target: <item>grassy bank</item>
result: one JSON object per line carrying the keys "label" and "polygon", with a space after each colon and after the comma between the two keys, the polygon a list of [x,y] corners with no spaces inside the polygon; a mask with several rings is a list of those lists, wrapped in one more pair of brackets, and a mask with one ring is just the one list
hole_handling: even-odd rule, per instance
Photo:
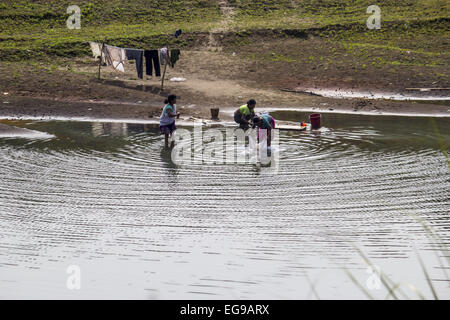
{"label": "grassy bank", "polygon": [[[5,0],[0,5],[0,59],[16,61],[33,58],[41,59],[44,55],[69,57],[88,55],[89,51],[86,42],[94,40],[106,40],[110,43],[122,46],[133,46],[146,47],[159,46],[169,40],[180,47],[193,46],[198,38],[203,39],[205,33],[215,28],[223,18],[218,0],[169,1],[149,0],[140,0],[131,2],[123,0],[73,1],[38,0],[34,2]],[[328,29],[338,34],[343,30],[360,30],[365,28],[365,23],[369,15],[365,11],[372,2],[367,0],[346,1],[328,0],[256,0],[229,0],[228,4],[233,10],[233,17],[227,27],[236,35],[240,37],[242,31],[277,29],[306,31],[316,28]],[[382,26],[430,21],[447,17],[450,10],[449,4],[443,0],[407,0],[395,1],[382,0],[376,2],[382,11]],[[82,17],[80,30],[69,30],[66,26],[66,21],[69,15],[66,11],[67,7],[74,4],[80,5]],[[182,27],[186,34],[182,39],[176,40],[167,36]],[[443,32],[443,36],[448,35],[448,19],[443,26],[439,25],[437,32]]]}
{"label": "grassy bank", "polygon": [[[64,96],[71,87],[58,79],[77,77],[81,83],[96,76],[96,62],[90,58],[89,41],[103,41],[116,46],[143,48],[158,48],[167,42],[184,50],[208,49],[214,51],[219,46],[223,56],[205,56],[209,62],[196,69],[186,69],[183,75],[192,74],[200,78],[207,78],[211,75],[231,81],[240,81],[256,88],[274,89],[316,86],[392,90],[402,90],[409,87],[449,87],[450,35],[450,6],[446,0],[381,0],[376,2],[381,10],[381,30],[369,30],[366,25],[367,9],[374,2],[367,0],[340,1],[334,0],[230,0],[226,2],[215,0],[166,1],[154,0],[139,0],[131,2],[123,0],[75,1],[38,0],[34,2],[5,0],[0,5],[0,83],[0,89],[21,94],[53,96],[59,92]],[[80,30],[70,30],[66,27],[67,7],[74,4],[80,5],[82,16]],[[239,66],[225,70],[222,64],[225,55],[233,57],[229,64]],[[171,35],[179,28],[183,29],[183,36],[176,39]],[[183,59],[195,66],[200,62],[183,55]],[[210,33],[214,34],[214,44],[210,46]],[[183,72],[178,66],[176,72]]]}

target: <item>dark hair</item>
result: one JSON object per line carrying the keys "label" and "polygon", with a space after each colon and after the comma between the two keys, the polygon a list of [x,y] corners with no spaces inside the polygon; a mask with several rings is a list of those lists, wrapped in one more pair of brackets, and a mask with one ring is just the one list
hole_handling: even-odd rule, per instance
{"label": "dark hair", "polygon": [[167,104],[167,103],[171,103],[177,98],[176,95],[169,95],[167,99],[165,99],[164,103]]}
{"label": "dark hair", "polygon": [[247,105],[256,105],[256,101],[254,99],[250,99],[247,103]]}
{"label": "dark hair", "polygon": [[257,116],[252,119],[253,125],[252,123],[252,128],[255,129],[258,124],[259,124],[261,120],[260,117]]}

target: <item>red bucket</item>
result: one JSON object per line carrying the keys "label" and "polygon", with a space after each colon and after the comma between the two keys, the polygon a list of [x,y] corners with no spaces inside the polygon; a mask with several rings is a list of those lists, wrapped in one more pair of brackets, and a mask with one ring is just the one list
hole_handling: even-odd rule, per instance
{"label": "red bucket", "polygon": [[314,113],[309,116],[311,124],[311,129],[319,129],[321,126],[321,114],[317,113]]}

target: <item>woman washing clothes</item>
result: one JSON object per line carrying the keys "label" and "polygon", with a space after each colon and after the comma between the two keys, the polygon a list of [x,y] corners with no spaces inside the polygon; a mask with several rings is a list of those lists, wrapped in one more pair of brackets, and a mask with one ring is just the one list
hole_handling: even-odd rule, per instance
{"label": "woman washing clothes", "polygon": [[270,147],[271,145],[272,133],[272,129],[275,129],[275,119],[271,116],[268,114],[263,114],[260,116],[256,116],[258,117],[253,118],[253,128],[258,127],[258,131],[257,135],[258,139],[258,144],[260,141],[260,137],[262,136],[261,129],[266,130],[267,134],[267,146]]}
{"label": "woman washing clothes", "polygon": [[234,118],[235,122],[239,124],[239,127],[245,131],[250,128],[250,120],[254,117],[255,113],[254,114],[254,109],[256,105],[256,100],[252,99],[248,101],[246,105],[243,105],[236,110],[234,114]]}

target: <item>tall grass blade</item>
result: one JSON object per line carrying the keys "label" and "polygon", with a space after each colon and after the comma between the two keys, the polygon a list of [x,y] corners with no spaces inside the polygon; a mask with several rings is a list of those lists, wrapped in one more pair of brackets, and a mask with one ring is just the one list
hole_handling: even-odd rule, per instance
{"label": "tall grass blade", "polygon": [[415,250],[420,264],[422,268],[424,274],[426,278],[427,282],[435,300],[439,300],[431,279],[430,278],[425,266],[417,250]]}
{"label": "tall grass blade", "polygon": [[[390,281],[392,286],[394,285],[394,282],[389,279],[381,270],[380,273],[380,279],[387,291],[392,293],[392,297],[397,300],[398,300],[398,298],[392,290],[388,283],[388,281]],[[356,249],[359,254],[363,259],[366,263],[368,265],[372,267],[374,266],[371,262],[364,254],[360,249],[355,246],[354,248]]]}
{"label": "tall grass blade", "polygon": [[[450,264],[450,253],[447,248],[443,240],[438,233],[421,218],[414,215],[410,214],[413,218],[417,220],[423,227],[427,233],[427,236],[437,244],[440,248],[444,256],[444,260],[449,264]],[[435,252],[436,255],[440,266],[443,271],[445,277],[450,287],[450,283],[446,268],[443,264],[442,261],[441,257]]]}
{"label": "tall grass blade", "polygon": [[358,281],[353,275],[347,268],[344,268],[344,270],[349,277],[356,286],[366,295],[369,299],[374,300],[374,298]]}
{"label": "tall grass blade", "polygon": [[[413,291],[418,295],[421,300],[425,300],[425,296],[422,294],[421,293],[416,287],[411,284],[406,283],[405,285],[406,285]],[[388,300],[391,295],[391,293],[396,291],[396,290],[400,288],[401,285],[403,285],[403,283],[397,283],[392,287],[390,292],[388,294],[385,299]]]}
{"label": "tall grass blade", "polygon": [[447,163],[448,169],[450,169],[450,160],[447,153],[446,149],[447,149],[445,144],[441,136],[436,122],[434,118],[430,118],[431,125],[432,125],[439,143],[440,145],[441,150],[445,158]]}
{"label": "tall grass blade", "polygon": [[321,300],[315,288],[317,280],[313,282],[312,283],[310,279],[306,274],[306,278],[310,286],[311,290],[312,291],[308,294],[308,298],[312,292],[315,296],[317,300]]}

